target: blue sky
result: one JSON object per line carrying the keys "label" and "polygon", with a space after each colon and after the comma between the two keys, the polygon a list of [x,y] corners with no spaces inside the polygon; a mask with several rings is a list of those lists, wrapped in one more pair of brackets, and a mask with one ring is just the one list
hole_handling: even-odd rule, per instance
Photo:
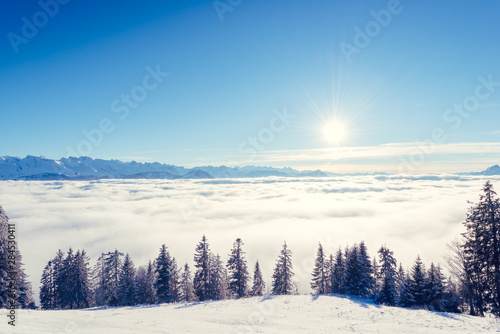
{"label": "blue sky", "polygon": [[[500,116],[500,3],[493,2],[453,1],[298,1],[294,0],[136,1],[18,1],[5,1],[0,22],[0,76],[1,156],[41,155],[56,159],[71,155],[85,155],[96,158],[162,162],[188,166],[211,164],[242,165],[252,164],[338,171],[376,171],[431,172],[479,170],[499,162]],[[345,125],[346,137],[333,145],[323,138],[322,128],[333,119]]]}

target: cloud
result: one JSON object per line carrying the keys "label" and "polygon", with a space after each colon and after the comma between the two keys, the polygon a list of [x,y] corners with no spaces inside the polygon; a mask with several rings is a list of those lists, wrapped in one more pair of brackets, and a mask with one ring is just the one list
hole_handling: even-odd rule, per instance
{"label": "cloud", "polygon": [[[479,176],[442,176],[351,176],[299,179],[275,178],[215,181],[185,180],[116,180],[61,182],[4,181],[0,183],[0,202],[17,228],[17,237],[28,273],[37,293],[43,268],[59,249],[85,249],[94,263],[100,253],[117,249],[130,254],[137,265],[143,265],[156,257],[160,246],[165,243],[181,265],[188,262],[192,268],[194,248],[205,233],[213,250],[226,260],[233,241],[239,237],[243,239],[251,271],[257,258],[260,262],[266,281],[270,285],[273,266],[285,239],[292,250],[297,281],[301,292],[309,292],[310,274],[318,242],[329,252],[363,240],[367,243],[372,258],[381,245],[385,244],[394,251],[397,259],[409,267],[418,253],[426,263],[439,262],[445,250],[445,243],[457,237],[463,230],[462,222],[468,205],[467,200],[477,201],[484,180]],[[500,177],[492,178],[494,185],[500,186]]]}

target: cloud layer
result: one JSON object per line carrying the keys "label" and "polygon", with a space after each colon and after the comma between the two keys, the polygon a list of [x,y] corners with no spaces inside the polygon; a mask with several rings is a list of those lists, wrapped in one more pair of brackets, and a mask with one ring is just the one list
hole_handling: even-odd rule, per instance
{"label": "cloud layer", "polygon": [[[256,259],[260,261],[265,279],[270,286],[273,265],[285,239],[293,253],[297,283],[301,293],[309,292],[310,274],[318,242],[329,252],[365,239],[372,257],[383,243],[393,250],[398,260],[409,267],[418,253],[426,263],[442,261],[446,243],[458,236],[463,230],[462,224],[468,204],[467,200],[477,201],[484,179],[477,177],[440,176],[436,177],[406,177],[400,176],[355,176],[332,178],[289,179],[279,178],[225,180],[147,180],[127,181],[121,180],[56,182],[0,181],[0,203],[17,227],[17,236],[30,278],[37,294],[43,267],[59,248],[65,251],[70,247],[86,250],[94,263],[100,253],[117,249],[130,254],[137,265],[143,265],[156,257],[159,248],[164,242],[181,265],[187,262],[192,268],[194,248],[205,233],[212,247],[225,261],[234,240],[242,237],[251,272]],[[500,183],[499,177],[491,179],[494,185]]]}

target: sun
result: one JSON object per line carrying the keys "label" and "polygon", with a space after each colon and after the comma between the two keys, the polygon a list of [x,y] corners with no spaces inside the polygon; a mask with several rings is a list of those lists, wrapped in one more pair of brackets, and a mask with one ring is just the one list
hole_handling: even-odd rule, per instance
{"label": "sun", "polygon": [[325,125],[322,130],[323,135],[325,140],[331,145],[338,145],[342,143],[345,139],[347,135],[347,128],[345,124],[339,121],[331,121]]}

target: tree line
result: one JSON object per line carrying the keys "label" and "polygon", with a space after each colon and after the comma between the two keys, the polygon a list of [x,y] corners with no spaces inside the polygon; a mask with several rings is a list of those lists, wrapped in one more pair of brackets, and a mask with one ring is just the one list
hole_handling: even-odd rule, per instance
{"label": "tree line", "polygon": [[[158,256],[145,267],[136,268],[129,255],[115,251],[101,254],[95,266],[91,269],[85,251],[74,251],[70,248],[65,255],[59,250],[54,258],[49,261],[44,269],[41,281],[40,300],[42,309],[71,309],[95,306],[129,306],[133,305],[232,299],[266,295],[266,287],[258,260],[255,264],[253,276],[249,274],[248,266],[243,248],[244,243],[240,238],[236,239],[224,265],[219,254],[215,255],[211,250],[207,239],[204,235],[194,250],[194,276],[187,262],[180,268],[164,244],[159,250]],[[383,245],[378,252],[379,259],[370,260],[365,242],[339,249],[335,255],[326,256],[321,243],[318,248],[310,286],[316,295],[334,293],[373,299],[378,303],[392,306],[423,307],[438,311],[459,312],[459,298],[454,284],[445,280],[440,267],[432,264],[427,271],[419,257],[407,275],[402,266],[397,271],[397,263],[391,251]],[[285,241],[277,259],[272,277],[271,295],[299,294],[294,280],[292,253]]]}

